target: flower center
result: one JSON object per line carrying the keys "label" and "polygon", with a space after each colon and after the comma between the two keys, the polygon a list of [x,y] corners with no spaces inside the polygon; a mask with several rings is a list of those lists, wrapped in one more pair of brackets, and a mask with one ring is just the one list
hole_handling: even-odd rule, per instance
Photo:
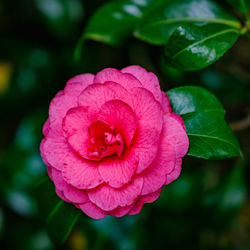
{"label": "flower center", "polygon": [[89,128],[90,142],[90,146],[88,149],[88,157],[94,160],[100,160],[107,156],[109,156],[115,154],[119,157],[122,153],[124,145],[123,139],[120,133],[115,133],[115,129],[103,122],[98,120],[99,121],[93,122]]}

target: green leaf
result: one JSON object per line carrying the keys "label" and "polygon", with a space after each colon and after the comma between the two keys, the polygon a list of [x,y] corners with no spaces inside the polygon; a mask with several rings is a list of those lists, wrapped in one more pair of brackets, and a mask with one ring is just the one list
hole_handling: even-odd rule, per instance
{"label": "green leaf", "polygon": [[107,3],[98,9],[93,15],[88,22],[85,29],[83,34],[79,40],[76,46],[74,54],[75,61],[79,61],[81,55],[82,45],[85,39],[89,39],[105,43],[111,45],[120,46],[129,36],[132,32],[136,23],[141,17],[144,9],[147,8],[150,3],[155,0],[115,0]]}
{"label": "green leaf", "polygon": [[222,159],[241,155],[241,151],[236,138],[228,125],[224,120],[225,112],[221,104],[213,94],[206,90],[199,87],[186,86],[173,89],[167,92],[174,112],[182,116],[185,124],[190,143],[188,155],[206,159]]}
{"label": "green leaf", "polygon": [[235,8],[242,12],[246,17],[247,15],[247,11],[249,10],[250,6],[250,1],[248,0],[225,0]]}
{"label": "green leaf", "polygon": [[53,242],[57,244],[61,244],[65,241],[78,219],[81,214],[81,210],[78,209],[72,204],[67,203],[60,199],[56,194],[54,185],[51,180],[47,179],[42,182],[39,186],[37,190],[37,201],[39,210],[43,218],[46,222],[46,227],[49,234]]}
{"label": "green leaf", "polygon": [[96,11],[87,24],[86,29],[83,36],[86,40],[86,38],[106,43],[113,45],[120,45],[130,34],[135,24],[139,18],[141,18],[143,11],[153,0],[140,0],[142,1],[134,0],[120,0],[110,2],[104,5]]}
{"label": "green leaf", "polygon": [[176,68],[188,71],[194,70],[198,70],[206,67],[218,60],[235,42],[238,38],[240,33],[239,29],[232,28],[226,25],[219,25],[209,24],[205,25],[201,28],[196,26],[192,24],[186,24],[177,28],[170,37],[165,47],[165,63]]}
{"label": "green leaf", "polygon": [[139,22],[134,34],[138,38],[146,41],[150,43],[161,45],[166,43],[169,38],[176,28],[185,24],[189,23],[194,24],[202,28],[209,24],[213,25],[214,29],[219,30],[216,26],[223,27],[221,31],[225,29],[226,26],[229,29],[240,29],[241,25],[239,21],[232,15],[223,8],[217,2],[209,0],[181,0],[177,1],[171,0],[167,0],[165,1],[159,1],[159,4],[155,5],[147,11],[145,13]]}

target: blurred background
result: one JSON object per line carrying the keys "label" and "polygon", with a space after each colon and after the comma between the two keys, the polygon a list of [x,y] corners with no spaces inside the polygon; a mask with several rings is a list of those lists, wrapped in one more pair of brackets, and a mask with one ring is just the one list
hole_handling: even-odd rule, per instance
{"label": "blurred background", "polygon": [[[214,65],[204,70],[186,73],[164,66],[161,59],[162,49],[137,40],[131,37],[123,47],[117,48],[91,41],[86,41],[83,46],[82,56],[79,63],[74,63],[73,54],[77,42],[80,37],[88,19],[105,0],[1,0],[0,5],[0,106],[1,113],[0,132],[0,249],[37,250],[62,249],[82,250],[120,249],[124,250],[145,249],[228,249],[246,250],[250,248],[250,171],[249,167],[250,145],[250,41],[243,36],[225,56]],[[44,222],[37,211],[35,195],[37,185],[46,174],[46,168],[40,157],[39,146],[42,136],[41,129],[48,115],[49,102],[59,90],[63,89],[67,80],[77,74],[86,72],[95,73],[106,67],[120,68],[137,63],[158,75],[163,91],[181,85],[196,85],[204,87],[212,91],[223,104],[227,112],[227,119],[238,138],[244,154],[244,159],[236,158],[219,161],[208,161],[185,157],[181,177],[166,187],[157,201],[144,207],[139,215],[120,218],[108,217],[102,220],[93,220],[82,214],[64,246],[54,246],[45,230]]]}

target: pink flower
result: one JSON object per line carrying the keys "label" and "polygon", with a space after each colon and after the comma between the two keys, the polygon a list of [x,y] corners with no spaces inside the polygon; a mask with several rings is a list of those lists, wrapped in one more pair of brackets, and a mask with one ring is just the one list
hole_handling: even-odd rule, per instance
{"label": "pink flower", "polygon": [[50,104],[49,117],[44,126],[43,131],[45,137],[41,144],[41,154],[47,166],[49,175],[55,185],[56,192],[63,200],[73,203],[90,217],[95,218],[102,218],[108,215],[119,217],[128,214],[135,214],[139,213],[144,203],[152,202],[158,198],[163,186],[169,184],[180,175],[182,158],[187,152],[189,143],[184,124],[180,116],[172,112],[169,100],[166,94],[160,90],[157,77],[153,74],[138,66],[130,66],[120,70],[109,68],[102,70],[95,76],[91,74],[83,74],[70,79],[63,91],[59,91]]}

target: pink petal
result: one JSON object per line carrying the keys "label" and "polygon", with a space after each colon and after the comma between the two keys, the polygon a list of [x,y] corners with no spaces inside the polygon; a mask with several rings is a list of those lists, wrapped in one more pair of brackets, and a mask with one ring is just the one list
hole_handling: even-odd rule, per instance
{"label": "pink petal", "polygon": [[120,133],[125,141],[125,145],[129,146],[132,140],[136,130],[136,119],[134,114],[133,111],[130,106],[123,102],[119,100],[112,100],[105,102],[101,107],[98,117],[101,121],[103,121],[107,123],[115,128],[116,133]]}
{"label": "pink petal", "polygon": [[82,156],[87,159],[89,159],[88,152],[89,147],[90,149],[90,139],[89,132],[88,130],[93,120],[92,120],[88,111],[87,108],[83,107],[76,107],[78,108],[73,108],[68,111],[63,121],[63,128],[64,134],[67,139],[68,142],[75,151]]}
{"label": "pink petal", "polygon": [[131,106],[135,114],[137,121],[137,133],[133,143],[133,147],[138,158],[139,162],[137,173],[141,172],[151,164],[155,157],[157,152],[162,128],[163,120],[163,112],[159,102],[156,101],[151,92],[145,89],[141,88],[134,88],[130,90],[131,96],[132,101]]}
{"label": "pink petal", "polygon": [[[49,166],[53,167],[59,170],[62,170],[65,158],[66,160],[69,155],[70,155],[69,151],[69,147],[65,138],[61,137],[52,137],[48,136],[42,140],[41,146],[40,151],[41,149],[41,155],[46,165]],[[50,132],[48,135],[51,135],[51,130]]]}
{"label": "pink petal", "polygon": [[43,139],[42,140],[40,146],[40,153],[42,158],[44,162],[47,166],[51,166],[50,165],[45,155],[44,145],[46,141],[46,138],[45,138]]}
{"label": "pink petal", "polygon": [[94,79],[94,83],[104,83],[108,81],[116,82],[117,83],[121,85],[126,89],[128,89],[136,87],[141,87],[142,85],[139,80],[132,75],[127,73],[122,73],[118,70],[113,68],[108,68],[104,69],[98,73],[97,74]]}
{"label": "pink petal", "polygon": [[76,157],[71,161],[70,159],[67,164],[68,165],[65,165],[62,171],[62,174],[66,182],[79,189],[86,189],[93,188],[103,183],[103,181],[98,171],[97,163],[92,161],[81,159],[77,159]]}
{"label": "pink petal", "polygon": [[121,70],[122,73],[130,73],[140,81],[143,87],[150,91],[154,96],[157,101],[159,101],[159,103],[162,103],[162,94],[160,88],[159,82],[157,77],[154,73],[150,72],[148,72],[143,68],[139,66],[135,65],[131,66],[129,66]]}
{"label": "pink petal", "polygon": [[123,207],[119,207],[109,213],[110,216],[121,217],[127,214],[128,214],[128,213],[132,208],[133,206],[134,208],[134,203],[131,204],[131,205]]}
{"label": "pink petal", "polygon": [[136,201],[134,206],[132,207],[128,213],[130,215],[134,215],[140,213],[141,210],[143,205],[144,205],[144,203],[139,197],[137,201]]}
{"label": "pink petal", "polygon": [[161,188],[156,191],[152,193],[145,195],[143,195],[139,198],[145,203],[151,203],[155,201],[157,199],[158,199],[161,193],[162,189]]}
{"label": "pink petal", "polygon": [[68,81],[64,91],[59,91],[50,104],[49,111],[50,127],[52,128],[56,131],[61,131],[61,126],[63,117],[64,117],[69,109],[78,106],[78,97],[83,90],[89,85],[92,84],[94,76],[90,74],[82,74],[84,75],[77,76]]}
{"label": "pink petal", "polygon": [[48,118],[47,120],[44,124],[42,131],[43,131],[43,135],[46,136],[47,136],[48,133],[50,128],[50,123]]}
{"label": "pink petal", "polygon": [[60,91],[54,98],[50,103],[49,112],[50,128],[53,129],[55,136],[57,133],[61,133],[62,129],[62,121],[68,110],[74,107],[78,106],[77,103],[77,97],[66,95],[63,94],[63,91]]}
{"label": "pink petal", "polygon": [[54,182],[57,189],[61,190],[64,194],[64,195],[70,202],[77,203],[81,203],[88,202],[89,200],[87,195],[85,191],[77,189],[65,182],[65,181],[62,176],[62,173],[59,171],[53,168],[52,171],[52,178]]}
{"label": "pink petal", "polygon": [[159,196],[161,192],[161,189],[160,189],[155,192],[147,195],[143,195],[139,197],[135,204],[132,208],[128,213],[128,214],[133,215],[137,214],[141,211],[142,207],[144,204],[145,203],[151,203],[155,201]]}
{"label": "pink petal", "polygon": [[126,103],[128,102],[126,101],[130,99],[128,91],[119,84],[112,82],[106,82],[103,84],[93,84],[87,87],[81,94],[78,99],[79,106],[89,107],[89,109],[93,111],[91,112],[97,113],[105,102],[116,99],[123,101]]}
{"label": "pink petal", "polygon": [[50,132],[44,141],[43,151],[48,161],[49,165],[61,171],[65,181],[75,187],[80,189],[91,188],[95,187],[103,182],[101,177],[98,172],[97,163],[81,158],[72,151],[67,142],[65,138],[61,137],[50,137]]}
{"label": "pink petal", "polygon": [[79,205],[80,209],[90,217],[95,219],[99,219],[104,218],[107,214],[108,213],[99,208],[94,204],[90,202],[86,202],[88,203],[80,204]]}
{"label": "pink petal", "polygon": [[55,188],[55,191],[58,196],[62,199],[67,202],[72,202],[66,198],[63,192],[64,191],[58,190],[60,189]]}
{"label": "pink petal", "polygon": [[143,182],[142,178],[136,178],[138,179],[134,180],[129,184],[118,189],[114,188],[111,187],[106,184],[104,184],[94,189],[88,190],[88,195],[90,200],[103,210],[108,211],[113,210],[119,206],[125,207],[123,206],[131,205],[141,192],[141,187],[142,189]]}
{"label": "pink petal", "polygon": [[176,155],[176,159],[181,158],[187,153],[189,145],[189,141],[182,118],[178,115],[173,113],[169,114],[164,115],[164,121],[166,129],[167,137],[170,145],[175,149]]}
{"label": "pink petal", "polygon": [[176,160],[176,164],[174,169],[171,173],[170,172],[167,176],[165,184],[166,185],[170,183],[179,177],[181,170],[182,159],[180,158]]}
{"label": "pink petal", "polygon": [[162,91],[162,106],[164,113],[171,113],[172,111],[171,104],[170,106],[170,101],[166,93]]}
{"label": "pink petal", "polygon": [[109,185],[116,188],[120,187],[130,182],[133,175],[134,175],[137,165],[137,161],[133,151],[128,151],[123,153],[124,154],[120,157],[112,157],[104,159],[99,165],[98,168],[100,174],[104,181]]}
{"label": "pink petal", "polygon": [[92,84],[93,84],[94,76],[93,74],[87,74],[89,73],[85,74],[78,75],[72,78],[68,81],[64,90],[64,92],[66,95],[70,95],[76,97],[78,97],[83,90],[88,86]]}

